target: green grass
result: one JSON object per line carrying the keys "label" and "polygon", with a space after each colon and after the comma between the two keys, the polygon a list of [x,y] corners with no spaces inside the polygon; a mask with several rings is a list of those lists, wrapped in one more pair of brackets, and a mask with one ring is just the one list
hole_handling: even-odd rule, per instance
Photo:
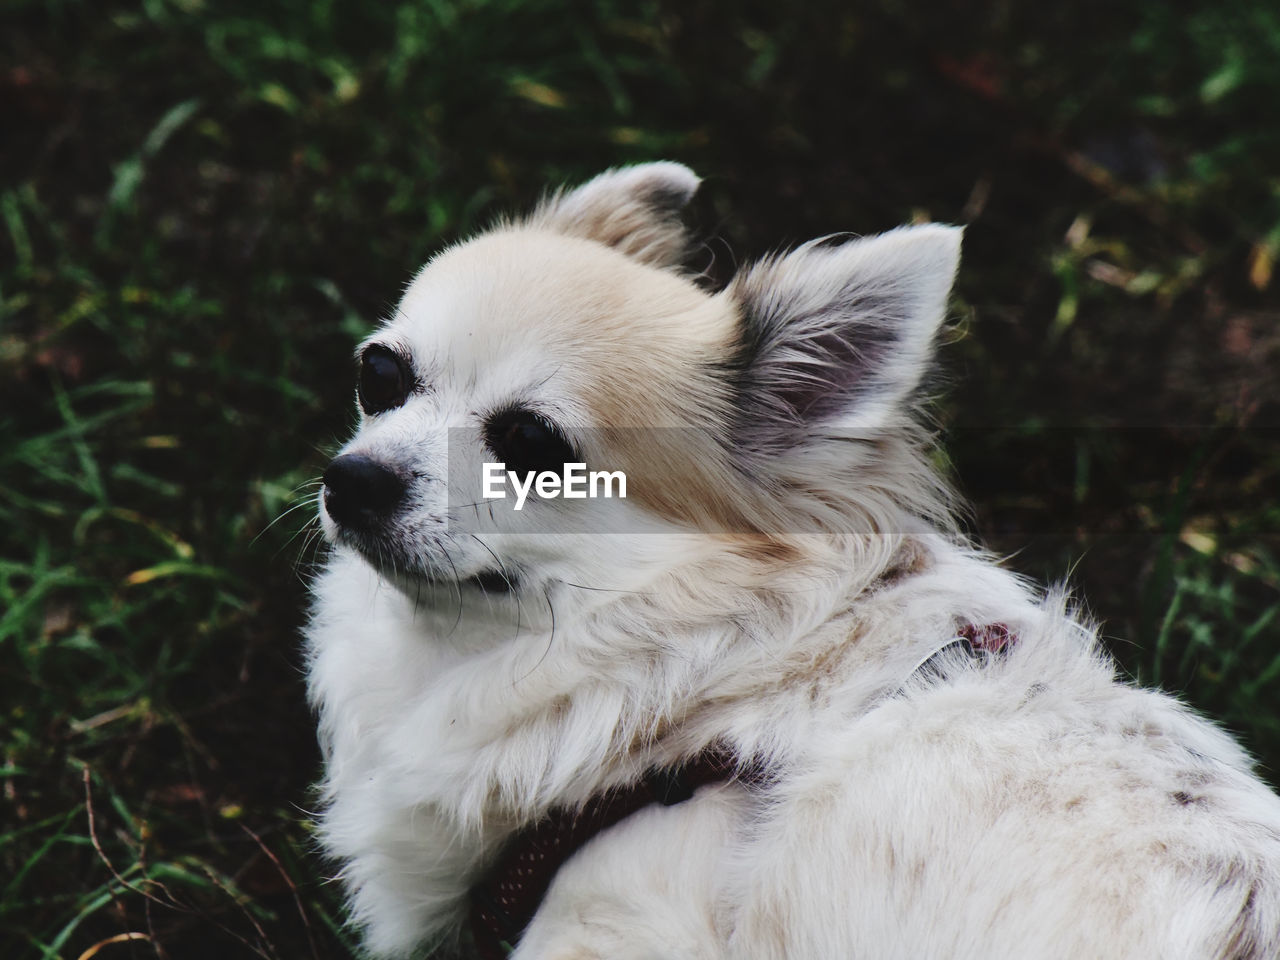
{"label": "green grass", "polygon": [[661,157],[686,161],[709,178],[695,214],[707,240],[697,265],[721,280],[743,258],[830,231],[873,232],[919,216],[968,223],[956,340],[944,353],[939,411],[960,484],[976,503],[975,531],[1032,576],[1073,581],[1130,674],[1178,691],[1237,731],[1280,780],[1280,444],[1280,297],[1280,127],[1262,122],[1280,98],[1280,17],[1269,4],[984,5],[923,15],[894,3],[777,5],[565,0],[353,3],[224,0],[17,1],[6,6],[0,53],[5,150],[0,153],[0,809],[0,953],[7,957],[350,957],[337,893],[311,849],[306,810],[318,761],[300,679],[297,633],[305,603],[309,485],[350,423],[351,344],[390,307],[407,276],[433,250],[556,184],[617,164]]}

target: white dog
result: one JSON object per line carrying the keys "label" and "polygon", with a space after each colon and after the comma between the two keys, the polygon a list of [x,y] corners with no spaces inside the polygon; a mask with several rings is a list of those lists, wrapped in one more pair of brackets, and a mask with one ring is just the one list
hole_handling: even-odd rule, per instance
{"label": "white dog", "polygon": [[[699,183],[684,166],[660,163],[612,171],[433,259],[411,283],[395,315],[359,348],[360,429],[326,471],[320,517],[332,549],[309,626],[310,687],[327,759],[322,832],[372,953],[393,956],[429,948],[495,955],[502,939],[524,960],[709,958],[1248,958],[1280,958],[1280,800],[1252,775],[1250,761],[1229,737],[1166,695],[1126,685],[1060,596],[1043,597],[960,538],[912,404],[947,305],[961,231],[931,224],[849,242],[818,241],[743,269],[723,292],[710,294],[676,268],[687,241],[677,217]],[[569,497],[568,463],[625,477],[626,494]]]}

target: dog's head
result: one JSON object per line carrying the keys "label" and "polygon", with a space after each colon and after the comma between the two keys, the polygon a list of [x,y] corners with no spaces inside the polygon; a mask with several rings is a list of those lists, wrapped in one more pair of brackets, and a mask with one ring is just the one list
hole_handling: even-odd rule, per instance
{"label": "dog's head", "polygon": [[471,591],[544,594],[562,583],[601,590],[629,589],[670,568],[728,550],[771,556],[761,545],[805,533],[871,533],[938,508],[937,488],[918,453],[909,402],[929,361],[958,259],[960,230],[931,224],[849,242],[818,241],[746,268],[718,294],[707,291],[678,269],[689,240],[678,218],[700,181],[683,165],[658,163],[612,171],[546,201],[533,214],[440,253],[413,279],[395,313],[357,350],[360,428],[325,472],[320,518],[329,540],[357,551],[398,587],[428,605]]}

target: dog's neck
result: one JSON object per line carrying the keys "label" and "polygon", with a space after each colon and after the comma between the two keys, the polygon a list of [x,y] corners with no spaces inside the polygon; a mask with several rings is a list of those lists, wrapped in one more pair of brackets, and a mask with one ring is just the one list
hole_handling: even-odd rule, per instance
{"label": "dog's neck", "polygon": [[[821,570],[805,564],[771,575],[737,556],[718,569],[704,567],[697,578],[674,572],[650,591],[623,595],[580,616],[558,610],[554,629],[477,652],[465,647],[439,659],[433,695],[423,699],[418,724],[444,731],[441,747],[455,746],[473,761],[457,773],[467,788],[454,794],[458,815],[479,810],[492,822],[515,823],[538,817],[551,806],[579,803],[600,790],[633,780],[647,767],[673,765],[695,755],[720,737],[739,703],[791,697],[796,683],[825,690],[837,676],[863,675],[862,696],[869,699],[899,678],[915,652],[884,649],[889,641],[874,633],[862,609],[875,594],[896,588],[928,569],[932,550],[922,538],[903,537],[889,545],[853,545],[861,561],[882,547],[873,575],[851,573],[868,568],[834,553],[822,558]],[[757,745],[745,741],[735,746],[749,756]],[[848,668],[852,660],[866,661],[857,670]]]}

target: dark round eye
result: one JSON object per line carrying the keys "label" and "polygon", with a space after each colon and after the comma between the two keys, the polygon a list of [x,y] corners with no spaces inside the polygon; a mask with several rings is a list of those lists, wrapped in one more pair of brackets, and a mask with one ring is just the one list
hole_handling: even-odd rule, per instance
{"label": "dark round eye", "polygon": [[496,413],[486,421],[484,432],[485,443],[507,470],[522,476],[530,472],[539,473],[549,471],[560,473],[565,463],[582,462],[572,445],[550,420],[525,408],[517,407]]}
{"label": "dark round eye", "polygon": [[367,414],[374,414],[401,406],[407,398],[410,385],[410,378],[403,360],[391,350],[383,346],[375,344],[366,348],[361,355],[358,384],[359,403]]}

